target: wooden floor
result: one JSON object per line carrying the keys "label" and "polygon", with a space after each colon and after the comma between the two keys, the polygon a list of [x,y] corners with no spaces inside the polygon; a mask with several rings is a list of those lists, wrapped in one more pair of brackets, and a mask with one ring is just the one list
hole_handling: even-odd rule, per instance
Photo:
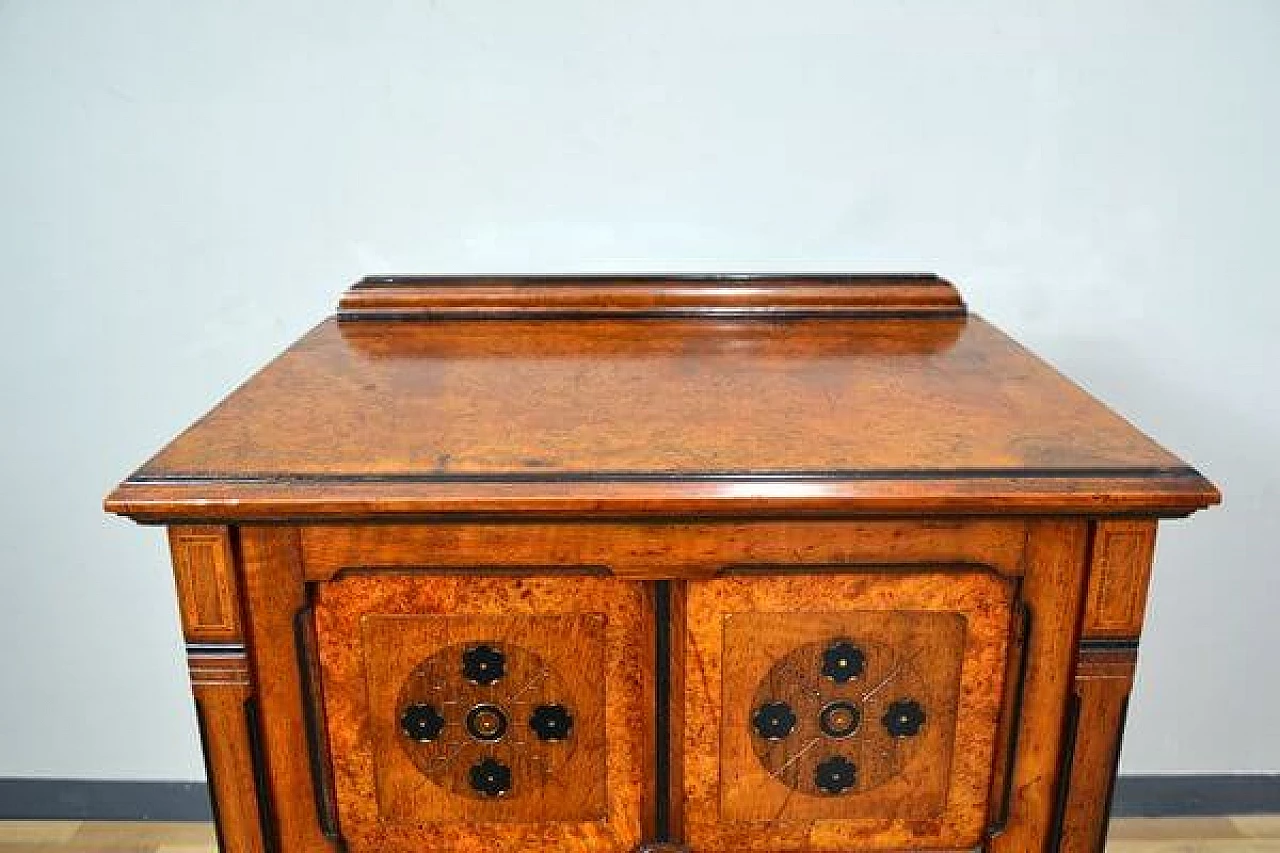
{"label": "wooden floor", "polygon": [[[65,822],[0,822],[0,853],[89,853],[94,850],[112,853],[216,853],[213,829],[209,824]],[[1223,850],[1238,853],[1280,853],[1280,816],[1268,817],[1174,819],[1135,819],[1115,821],[1107,853],[1218,853]]]}

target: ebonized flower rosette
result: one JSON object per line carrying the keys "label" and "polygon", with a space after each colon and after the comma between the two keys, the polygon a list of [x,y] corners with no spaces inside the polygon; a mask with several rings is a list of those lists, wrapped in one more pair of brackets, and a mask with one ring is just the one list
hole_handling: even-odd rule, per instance
{"label": "ebonized flower rosette", "polygon": [[753,747],[762,766],[771,776],[800,793],[811,796],[850,796],[869,791],[897,776],[918,757],[929,714],[921,699],[943,695],[944,691],[930,687],[922,650],[897,647],[870,637],[836,637],[826,641],[800,645],[777,660],[757,688],[751,718]]}
{"label": "ebonized flower rosette", "polygon": [[536,651],[511,643],[487,641],[447,645],[419,663],[402,685],[396,704],[401,749],[428,780],[455,794],[483,799],[530,796],[563,770],[577,744],[573,734],[574,715],[567,698],[571,693],[560,676]]}

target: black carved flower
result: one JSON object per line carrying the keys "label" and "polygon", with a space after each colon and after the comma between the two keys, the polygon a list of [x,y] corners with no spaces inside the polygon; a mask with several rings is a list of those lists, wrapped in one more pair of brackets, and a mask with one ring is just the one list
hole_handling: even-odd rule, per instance
{"label": "black carved flower", "polygon": [[415,703],[404,708],[401,715],[400,724],[402,732],[408,737],[416,741],[423,742],[434,741],[440,734],[444,727],[446,722],[435,706],[422,703]]}
{"label": "black carved flower", "polygon": [[573,725],[573,718],[567,708],[559,704],[544,704],[536,707],[531,714],[529,721],[529,726],[540,740],[549,742],[562,741],[568,738]]}
{"label": "black carved flower", "polygon": [[500,650],[488,645],[479,645],[465,650],[462,657],[462,673],[467,680],[478,685],[492,685],[501,679],[505,674],[505,656]]}
{"label": "black carved flower", "polygon": [[510,767],[493,758],[487,758],[470,767],[469,780],[472,789],[488,797],[496,797],[504,795],[510,791],[512,783],[512,772]]}
{"label": "black carved flower", "polygon": [[823,651],[821,674],[840,684],[846,683],[862,674],[865,666],[865,655],[863,651],[848,640],[836,640]]}
{"label": "black carved flower", "polygon": [[834,756],[817,764],[815,771],[815,783],[818,789],[824,793],[836,795],[843,793],[855,786],[857,779],[857,766],[842,756]]}
{"label": "black carved flower", "polygon": [[882,719],[882,723],[891,736],[902,738],[914,736],[919,733],[925,722],[926,716],[924,709],[917,701],[909,699],[902,699],[890,703]]}
{"label": "black carved flower", "polygon": [[759,736],[767,740],[781,740],[790,734],[795,729],[797,721],[796,715],[790,705],[785,702],[767,702],[754,711],[752,717],[752,724]]}

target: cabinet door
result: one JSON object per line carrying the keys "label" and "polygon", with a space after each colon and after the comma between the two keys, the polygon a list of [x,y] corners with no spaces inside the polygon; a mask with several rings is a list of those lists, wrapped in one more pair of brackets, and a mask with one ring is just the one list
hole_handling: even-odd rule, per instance
{"label": "cabinet door", "polygon": [[1015,584],[1006,577],[969,567],[941,567],[838,574],[741,575],[688,583],[684,602],[683,815],[685,843],[701,853],[732,851],[969,850],[980,844],[988,823],[988,805],[1010,643]]}
{"label": "cabinet door", "polygon": [[651,601],[645,587],[595,576],[546,577],[350,574],[319,586],[314,603],[314,622],[340,832],[351,853],[417,853],[422,850],[541,849],[596,851],[631,850],[642,838],[651,797],[653,630]]}

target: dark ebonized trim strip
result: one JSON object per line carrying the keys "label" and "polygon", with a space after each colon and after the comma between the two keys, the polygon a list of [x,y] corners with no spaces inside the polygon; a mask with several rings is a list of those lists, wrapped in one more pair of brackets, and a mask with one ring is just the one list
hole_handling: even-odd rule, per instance
{"label": "dark ebonized trim strip", "polygon": [[972,480],[995,479],[1102,479],[1111,478],[1164,480],[1201,477],[1199,472],[1188,466],[1166,467],[902,469],[865,469],[725,471],[644,471],[542,472],[520,471],[487,473],[411,472],[376,474],[340,473],[243,473],[237,474],[209,472],[155,475],[139,472],[127,478],[126,483],[138,485],[165,485],[223,483],[228,484],[389,483],[460,484],[509,483],[556,484],[567,483],[780,482]]}
{"label": "dark ebonized trim strip", "polygon": [[896,273],[691,273],[607,274],[508,275],[486,274],[440,275],[430,274],[369,274],[350,286],[354,290],[402,286],[438,285],[454,287],[485,286],[504,284],[596,287],[610,284],[645,286],[667,282],[732,286],[746,284],[767,284],[779,282],[802,282],[807,285],[832,286],[875,286],[887,283],[906,286],[939,286],[947,283],[934,273],[914,272]]}
{"label": "dark ebonized trim strip", "polygon": [[317,818],[324,836],[332,840],[340,839],[339,830],[334,812],[331,781],[329,776],[327,739],[319,711],[323,706],[323,699],[319,691],[319,680],[315,671],[312,652],[312,606],[308,604],[296,613],[294,619],[294,637],[303,703],[303,717]]}
{"label": "dark ebonized trim strip", "polygon": [[657,581],[654,586],[655,644],[655,770],[653,783],[655,788],[654,839],[660,842],[671,841],[670,811],[671,781],[670,755],[671,748],[671,581]]}
{"label": "dark ebonized trim strip", "polygon": [[897,309],[893,310],[788,308],[784,307],[750,308],[706,307],[694,309],[683,308],[634,310],[622,309],[568,310],[556,309],[494,310],[486,311],[470,310],[415,309],[401,311],[348,309],[338,310],[336,317],[341,322],[489,321],[547,320],[558,321],[591,320],[655,320],[715,318],[773,321],[796,320],[958,320],[968,316],[964,309]]}
{"label": "dark ebonized trim strip", "polygon": [[253,770],[253,781],[255,797],[257,802],[264,849],[268,853],[276,853],[279,849],[279,835],[266,764],[257,701],[251,697],[244,702],[244,712],[248,744]]}
{"label": "dark ebonized trim strip", "polygon": [[1033,619],[1031,608],[1024,603],[1021,607],[1021,617],[1019,625],[1019,658],[1016,677],[1014,699],[1010,714],[1010,723],[1005,750],[1004,775],[1001,785],[1000,811],[988,828],[987,833],[989,839],[1006,831],[1011,812],[1022,718],[1022,711],[1030,657],[1030,643]]}
{"label": "dark ebonized trim strip", "polygon": [[225,842],[217,797],[217,781],[213,764],[210,758],[210,745],[207,728],[206,713],[201,701],[197,698],[194,703],[196,712],[197,727],[208,784],[209,803],[213,822],[218,851],[226,851],[231,849]]}
{"label": "dark ebonized trim strip", "polygon": [[1081,701],[1078,694],[1072,693],[1069,698],[1064,728],[1063,742],[1050,829],[1048,836],[1054,852],[1060,851],[1074,765],[1076,743],[1078,738],[1081,707]]}
{"label": "dark ebonized trim strip", "polygon": [[1130,697],[1126,696],[1121,710],[1119,727],[1114,746],[1114,754],[1112,760],[1112,773],[1108,787],[1101,825],[1098,829],[1098,836],[1095,853],[1105,853],[1107,831],[1105,829],[1108,825],[1114,808],[1117,779],[1116,773],[1118,769],[1122,748],[1125,729],[1128,719],[1128,713],[1130,702]]}
{"label": "dark ebonized trim strip", "polygon": [[1087,652],[1093,651],[1102,652],[1138,652],[1140,642],[1136,639],[1123,639],[1097,638],[1095,639],[1083,639],[1080,643],[1080,650]]}

